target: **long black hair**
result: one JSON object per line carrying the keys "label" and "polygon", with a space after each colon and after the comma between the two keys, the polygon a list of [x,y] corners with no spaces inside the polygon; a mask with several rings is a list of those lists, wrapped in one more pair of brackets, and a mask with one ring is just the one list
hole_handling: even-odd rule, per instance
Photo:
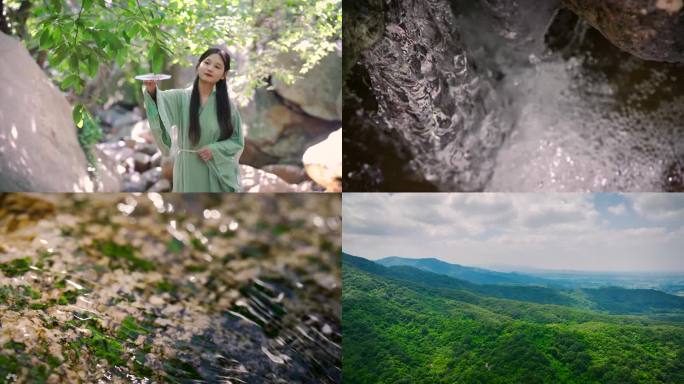
{"label": "long black hair", "polygon": [[[232,136],[234,128],[231,121],[231,110],[229,100],[226,78],[219,80],[216,84],[216,103],[217,117],[219,124],[221,134],[220,135],[219,141],[226,140]],[[200,98],[199,91],[199,73],[195,79],[190,101],[190,118],[189,137],[193,145],[197,145],[201,136],[199,117]],[[214,54],[218,54],[224,62],[224,75],[230,70],[230,55],[223,49],[219,47],[213,47],[204,52],[200,57],[196,67],[197,70],[206,57]]]}

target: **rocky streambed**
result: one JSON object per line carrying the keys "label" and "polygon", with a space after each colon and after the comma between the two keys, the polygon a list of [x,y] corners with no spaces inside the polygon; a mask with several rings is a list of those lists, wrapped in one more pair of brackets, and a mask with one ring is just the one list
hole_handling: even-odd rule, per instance
{"label": "rocky streambed", "polygon": [[296,196],[163,195],[150,193],[130,195],[0,195],[0,382],[109,382],[132,383],[171,382],[289,383],[340,383],[340,200],[334,196],[320,195]]}
{"label": "rocky streambed", "polygon": [[551,1],[547,2],[492,0],[453,1],[445,0],[403,0],[392,2],[366,0],[345,4],[344,42],[345,46],[344,159],[346,191],[431,191],[684,191],[684,66],[680,63],[648,61],[641,58],[667,60],[681,58],[682,1]]}

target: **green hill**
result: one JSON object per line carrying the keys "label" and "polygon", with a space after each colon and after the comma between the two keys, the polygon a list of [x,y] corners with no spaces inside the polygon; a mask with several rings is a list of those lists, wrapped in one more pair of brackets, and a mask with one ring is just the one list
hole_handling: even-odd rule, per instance
{"label": "green hill", "polygon": [[[343,259],[343,379],[345,383],[670,383],[684,383],[684,323],[647,315],[616,315],[585,308],[591,307],[624,310],[611,300],[637,294],[652,308],[677,311],[679,301],[668,303],[670,297],[633,290],[604,290],[571,292],[569,305],[547,304],[503,298],[501,292],[488,291],[491,287],[476,285],[409,267],[383,267],[370,261],[344,254]],[[502,289],[522,288],[498,286]]]}
{"label": "green hill", "polygon": [[425,258],[415,259],[392,256],[377,260],[376,263],[380,264],[387,267],[394,266],[411,266],[426,271],[449,276],[455,278],[478,284],[496,284],[519,285],[537,285],[548,286],[561,285],[552,280],[518,273],[503,273],[480,268],[468,267],[456,264],[452,264],[435,258]]}

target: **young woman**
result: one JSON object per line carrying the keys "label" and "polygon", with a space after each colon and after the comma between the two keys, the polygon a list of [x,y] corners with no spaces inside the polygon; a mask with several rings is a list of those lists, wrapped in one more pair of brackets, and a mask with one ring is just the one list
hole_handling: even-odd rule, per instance
{"label": "young woman", "polygon": [[178,151],[176,155],[173,174],[173,192],[236,192],[240,189],[239,158],[244,147],[244,139],[241,128],[241,121],[238,111],[229,99],[226,78],[230,65],[230,55],[222,48],[210,48],[200,56],[196,69],[197,75],[193,85],[185,89],[157,90],[155,81],[145,81],[144,94],[144,102],[151,130],[158,146],[164,155],[168,155],[172,144],[170,136],[172,126],[176,126]]}

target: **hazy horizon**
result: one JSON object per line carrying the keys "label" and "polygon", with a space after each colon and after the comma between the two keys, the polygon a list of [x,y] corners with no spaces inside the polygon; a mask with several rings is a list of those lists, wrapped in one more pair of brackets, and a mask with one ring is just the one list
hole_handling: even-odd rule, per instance
{"label": "hazy horizon", "polygon": [[676,276],[684,276],[684,271],[655,270],[649,271],[628,271],[594,270],[562,269],[548,269],[523,266],[509,265],[470,265],[448,261],[436,256],[414,257],[407,257],[399,255],[389,255],[372,259],[366,257],[362,254],[357,254],[353,252],[348,252],[347,250],[343,250],[344,253],[371,261],[375,262],[386,258],[395,257],[407,259],[434,259],[454,265],[459,265],[464,267],[482,269],[496,272],[509,273],[507,272],[524,273],[565,273],[570,274],[574,273],[583,274],[591,274],[642,275],[656,275],[663,276],[667,275]]}
{"label": "hazy horizon", "polygon": [[455,194],[403,194],[345,194],[343,201],[343,246],[344,252],[372,260],[393,256],[409,258],[435,258],[449,263],[504,272],[513,271],[667,274],[684,274],[684,259],[680,250],[684,248],[684,194],[615,194],[611,193],[538,195],[522,194],[459,193]]}

